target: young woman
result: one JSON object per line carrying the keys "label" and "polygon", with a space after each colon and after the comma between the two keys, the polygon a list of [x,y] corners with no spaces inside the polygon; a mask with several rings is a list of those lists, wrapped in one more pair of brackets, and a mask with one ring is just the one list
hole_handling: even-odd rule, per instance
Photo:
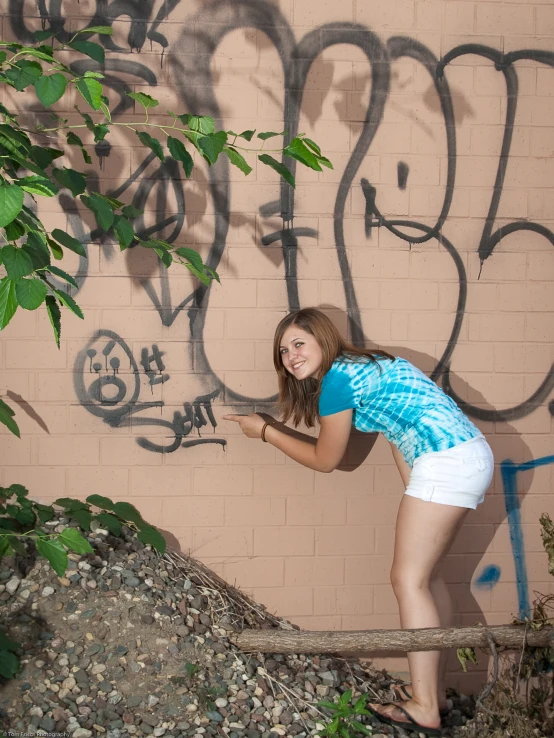
{"label": "young woman", "polygon": [[[397,517],[391,581],[398,602],[402,628],[444,627],[450,625],[452,612],[448,592],[440,574],[440,566],[468,512],[482,502],[492,478],[494,463],[491,450],[483,436],[446,394],[409,362],[380,351],[358,349],[342,337],[329,318],[315,308],[307,308],[287,315],[277,327],[274,342],[274,362],[279,382],[279,397],[283,423],[291,418],[296,426],[302,421],[310,428],[319,420],[320,432],[316,442],[311,436],[282,429],[258,415],[225,415],[225,419],[238,422],[244,435],[270,443],[301,464],[316,471],[331,472],[338,466],[345,452],[352,425],[362,432],[381,432],[391,444],[393,455],[406,488]],[[439,735],[440,712],[446,703],[443,668],[439,651],[408,653],[412,692],[405,691],[406,701],[372,706],[372,712],[380,721],[433,735]]]}

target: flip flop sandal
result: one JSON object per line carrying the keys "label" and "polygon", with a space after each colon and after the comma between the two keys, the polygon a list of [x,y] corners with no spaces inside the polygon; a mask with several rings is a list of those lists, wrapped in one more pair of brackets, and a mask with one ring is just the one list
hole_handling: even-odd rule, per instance
{"label": "flip flop sandal", "polygon": [[[398,694],[401,693],[407,700],[411,700],[413,696],[406,688],[408,686],[405,684],[397,684],[392,686],[392,690]],[[439,710],[439,715],[442,720],[448,716],[450,712],[448,708],[444,708]]]}
{"label": "flip flop sandal", "polygon": [[428,736],[435,736],[440,738],[441,734],[440,728],[433,728],[421,725],[402,707],[397,703],[388,702],[383,704],[383,706],[392,705],[407,717],[409,721],[399,721],[381,713],[368,705],[366,707],[373,717],[382,723],[390,726],[402,728],[403,730],[423,733]]}

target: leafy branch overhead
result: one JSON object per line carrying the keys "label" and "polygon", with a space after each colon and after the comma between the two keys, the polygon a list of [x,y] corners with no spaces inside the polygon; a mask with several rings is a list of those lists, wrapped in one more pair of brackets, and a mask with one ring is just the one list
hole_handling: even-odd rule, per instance
{"label": "leafy branch overhead", "polygon": [[[98,233],[116,241],[122,251],[139,245],[155,252],[166,268],[175,261],[181,264],[206,287],[219,278],[217,272],[193,249],[169,243],[135,230],[134,220],[143,213],[133,206],[90,188],[86,173],[59,162],[74,149],[78,149],[85,165],[93,164],[82,134],[92,135],[95,143],[102,142],[115,127],[126,129],[163,163],[169,157],[181,164],[186,178],[191,177],[195,159],[202,159],[211,167],[222,155],[247,176],[253,168],[246,157],[255,155],[260,163],[268,166],[293,187],[295,182],[292,170],[284,163],[291,159],[316,171],[332,166],[315,142],[301,134],[276,148],[264,149],[267,140],[285,137],[287,132],[245,130],[240,133],[216,129],[213,117],[170,113],[172,124],[150,121],[149,115],[160,103],[153,96],[140,91],[126,93],[145,114],[139,121],[114,122],[102,84],[103,73],[91,69],[79,75],[57,58],[59,51],[77,52],[90,58],[102,68],[105,52],[101,45],[90,40],[91,35],[112,35],[110,26],[92,26],[76,32],[67,43],[60,42],[51,29],[35,32],[36,46],[0,41],[0,82],[25,95],[34,93],[45,109],[50,109],[74,89],[79,100],[90,112],[74,107],[82,122],[72,123],[52,112],[52,126],[37,123],[33,129],[20,121],[18,112],[9,110],[0,102],[0,231],[4,244],[0,249],[0,262],[6,273],[0,280],[0,331],[8,325],[18,309],[35,310],[42,306],[46,309],[58,348],[60,344],[62,310],[67,309],[81,319],[83,312],[69,291],[79,289],[72,276],[55,264],[68,250],[86,259],[87,251],[82,242],[59,227],[49,231],[41,220],[39,198],[53,198],[63,191],[90,212],[96,223]],[[8,406],[0,402],[0,422],[17,434],[17,425]],[[66,284],[60,290],[54,278]],[[54,138],[56,146],[49,145]]]}

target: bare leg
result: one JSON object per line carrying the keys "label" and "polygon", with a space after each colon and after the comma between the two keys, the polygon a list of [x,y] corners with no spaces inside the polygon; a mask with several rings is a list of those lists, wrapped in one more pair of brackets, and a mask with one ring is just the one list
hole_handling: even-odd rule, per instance
{"label": "bare leg", "polygon": [[[399,605],[401,624],[406,629],[442,626],[438,607],[431,591],[431,582],[461,525],[468,511],[464,508],[423,501],[410,496],[404,496],[398,512],[393,566],[391,572],[391,580]],[[416,721],[425,726],[437,728],[440,724],[438,701],[439,685],[440,651],[414,652],[408,654],[412,685],[413,697],[403,704]],[[437,580],[433,587],[440,601],[447,605],[442,585]],[[405,717],[396,709],[383,711],[398,721],[406,721]]]}
{"label": "bare leg", "polygon": [[[445,582],[441,575],[433,576],[430,585],[430,590],[439,614],[441,627],[445,628],[453,624],[453,611],[451,599]],[[446,699],[446,672],[448,660],[448,650],[443,648],[440,652],[440,661],[438,685],[438,706],[439,710],[445,709],[447,704]],[[405,700],[408,694],[411,696],[411,687],[405,685],[402,691],[398,689],[398,695],[400,699]]]}

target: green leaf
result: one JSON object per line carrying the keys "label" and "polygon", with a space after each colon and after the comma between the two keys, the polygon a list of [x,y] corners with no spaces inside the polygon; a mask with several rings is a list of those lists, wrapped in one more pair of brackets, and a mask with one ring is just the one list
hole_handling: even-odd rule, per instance
{"label": "green leaf", "polygon": [[165,160],[162,144],[156,139],[146,132],[138,132],[137,134],[142,144],[146,146],[151,149],[162,162]]}
{"label": "green leaf", "polygon": [[55,195],[59,192],[59,188],[50,179],[38,176],[29,176],[17,180],[17,185],[27,192],[37,195],[51,197]]}
{"label": "green leaf", "polygon": [[83,195],[81,198],[82,203],[93,212],[97,221],[98,226],[105,231],[108,231],[112,226],[114,222],[114,213],[112,208],[106,200],[98,196],[97,193],[93,193],[90,197]]}
{"label": "green leaf", "polygon": [[20,663],[16,655],[8,651],[0,651],[0,675],[7,679],[11,679],[15,677],[19,670]]}
{"label": "green leaf", "polygon": [[165,267],[168,268],[172,265],[173,259],[171,252],[161,249],[155,249],[155,250]]}
{"label": "green leaf", "polygon": [[64,95],[67,84],[67,79],[62,73],[56,73],[48,76],[44,75],[35,82],[35,88],[36,94],[41,103],[47,108],[56,103]]}
{"label": "green leaf", "polygon": [[31,529],[35,523],[35,516],[32,510],[19,508],[15,513],[12,513],[13,517],[27,529]]}
{"label": "green leaf", "polygon": [[126,521],[132,522],[139,526],[145,523],[140,513],[135,506],[127,502],[116,502],[113,507],[113,512]]}
{"label": "green leaf", "polygon": [[45,302],[48,316],[54,332],[54,336],[57,345],[60,349],[61,321],[61,314],[59,306],[54,296],[52,295],[47,295]]}
{"label": "green leaf", "polygon": [[159,101],[155,99],[149,95],[141,92],[131,92],[126,95],[135,100],[141,104],[145,109],[153,108],[159,105]]}
{"label": "green leaf", "polygon": [[100,508],[106,510],[114,511],[114,507],[115,503],[113,501],[106,497],[95,494],[86,497],[86,502],[90,504]]}
{"label": "green leaf", "polygon": [[39,42],[43,41],[54,36],[55,35],[55,31],[51,29],[47,30],[45,30],[35,31],[33,34],[34,38]]}
{"label": "green leaf", "polygon": [[11,651],[15,652],[21,648],[21,644],[20,643],[9,638],[4,631],[0,630],[0,649],[6,651]]}
{"label": "green leaf", "polygon": [[106,136],[109,132],[109,126],[106,124],[99,124],[94,126],[93,130],[94,136],[94,141],[98,143],[104,140]]}
{"label": "green leaf", "polygon": [[6,240],[11,241],[16,241],[20,238],[25,234],[25,229],[19,220],[15,219],[9,224],[5,228],[5,232]]}
{"label": "green leaf", "polygon": [[43,60],[53,63],[53,50],[51,46],[45,46],[33,47],[25,46],[21,51],[25,53],[26,56],[31,56]]}
{"label": "green leaf", "polygon": [[102,199],[108,203],[114,211],[123,206],[124,202],[106,195],[98,193],[94,193],[95,196]]}
{"label": "green leaf", "polygon": [[20,437],[20,433],[19,428],[16,422],[13,418],[15,414],[13,410],[4,401],[0,399],[0,422],[7,427],[10,431],[12,433],[18,437]]}
{"label": "green leaf", "polygon": [[60,229],[54,229],[51,234],[54,239],[75,253],[86,258],[87,254],[82,244],[76,239]]}
{"label": "green leaf", "polygon": [[[0,518],[0,528],[1,530],[13,532],[18,531],[20,527],[17,522],[11,518]],[[12,547],[17,548],[13,545],[12,543]],[[11,537],[10,542],[11,544]]]}
{"label": "green leaf", "polygon": [[247,176],[252,170],[252,168],[247,162],[244,158],[237,150],[230,146],[224,146],[223,151],[227,156],[232,164],[236,166]]}
{"label": "green leaf", "polygon": [[59,535],[59,541],[68,548],[78,554],[94,553],[94,550],[87,540],[74,528],[66,527]]}
{"label": "green leaf", "polygon": [[33,266],[30,256],[21,248],[10,245],[6,245],[1,250],[2,260],[6,268],[7,273],[10,278],[15,280],[33,273]]}
{"label": "green leaf", "polygon": [[63,251],[61,247],[54,241],[48,237],[47,241],[50,248],[55,259],[60,260],[63,258]]}
{"label": "green leaf", "polygon": [[137,208],[132,205],[127,205],[122,208],[122,213],[125,217],[129,218],[133,218],[139,215],[142,215],[144,211]]}
{"label": "green leaf", "polygon": [[233,136],[240,137],[244,139],[249,142],[250,142],[255,133],[255,130],[247,130],[240,133],[236,133],[232,131],[228,131],[228,134]]}
{"label": "green leaf", "polygon": [[186,114],[180,118],[182,119],[186,117],[189,119],[185,121],[191,130],[207,135],[214,133],[215,129],[214,118],[207,116],[198,116]]}
{"label": "green leaf", "polygon": [[60,269],[52,265],[45,270],[51,273],[67,282],[72,286],[78,290],[78,285],[74,278],[61,269]]}
{"label": "green leaf", "polygon": [[256,137],[264,141],[273,137],[286,135],[286,131],[284,131],[279,133],[275,132],[260,132]]}
{"label": "green leaf", "polygon": [[43,169],[46,169],[52,162],[54,160],[64,155],[63,151],[49,147],[32,146],[29,152],[30,159]]}
{"label": "green leaf", "polygon": [[353,706],[353,708],[357,713],[360,710],[364,709],[367,701],[367,695],[363,694],[358,698]]}
{"label": "green leaf", "polygon": [[284,155],[289,156],[299,161],[311,169],[318,171],[322,171],[321,167],[316,156],[308,148],[300,138],[296,137],[290,143],[283,151]]}
{"label": "green leaf", "polygon": [[187,259],[197,269],[201,271],[203,270],[204,266],[202,258],[198,252],[190,248],[186,247],[180,247],[175,249],[175,253],[183,258]]}
{"label": "green leaf", "polygon": [[99,44],[90,41],[77,39],[72,41],[68,45],[69,47],[86,55],[98,62],[100,64],[104,64],[105,58],[104,48]]}
{"label": "green leaf", "polygon": [[336,711],[337,709],[337,704],[322,700],[317,703],[318,706],[324,707],[324,708],[332,711]]}
{"label": "green leaf", "polygon": [[312,140],[308,138],[305,137],[302,139],[305,144],[319,157],[321,156],[321,150],[319,146]]}
{"label": "green leaf", "polygon": [[342,706],[346,705],[350,702],[352,695],[352,690],[347,690],[340,696],[339,701]]}
{"label": "green leaf", "polygon": [[36,546],[39,553],[47,559],[58,576],[63,576],[67,568],[68,558],[66,550],[58,540],[54,538],[50,539],[46,538],[38,538],[36,541]]}
{"label": "green leaf", "polygon": [[96,80],[90,77],[86,77],[76,81],[76,86],[79,92],[85,100],[94,110],[98,110],[102,102],[102,85]]}
{"label": "green leaf", "polygon": [[76,34],[85,33],[96,33],[102,35],[113,35],[113,28],[110,26],[89,26],[91,27],[86,27],[76,32]]}
{"label": "green leaf", "polygon": [[372,732],[363,724],[358,721],[354,720],[352,720],[351,725],[357,729],[359,731],[365,735],[370,736],[372,735]]}
{"label": "green leaf", "polygon": [[5,76],[9,81],[13,87],[19,91],[23,90],[34,83],[42,74],[42,68],[40,64],[34,61],[21,60],[15,63],[15,66],[9,69],[5,72]]}
{"label": "green leaf", "polygon": [[0,126],[0,132],[4,138],[9,139],[17,148],[19,150],[29,151],[32,145],[30,140],[26,133],[3,122]]}
{"label": "green leaf", "polygon": [[295,185],[295,180],[292,174],[287,167],[278,161],[268,154],[263,154],[258,156],[258,159],[263,163],[269,166],[282,176],[285,181],[289,183],[294,189]]}
{"label": "green leaf", "polygon": [[74,498],[59,498],[54,501],[54,505],[62,507],[68,511],[73,510],[83,509],[87,510],[88,506],[84,501],[78,500]]}
{"label": "green leaf", "polygon": [[115,516],[110,514],[111,513],[103,512],[95,516],[94,520],[104,527],[107,528],[110,533],[115,536],[121,536],[121,524],[119,520]]}
{"label": "green leaf", "polygon": [[208,287],[211,281],[209,276],[208,276],[202,271],[196,268],[193,264],[189,263],[185,263],[184,266],[205,285]]}
{"label": "green leaf", "polygon": [[329,735],[333,735],[336,734],[340,723],[340,721],[339,717],[335,717],[329,724],[327,727],[328,733]]}
{"label": "green leaf", "polygon": [[87,164],[91,164],[92,160],[90,156],[84,147],[84,145],[80,137],[76,135],[73,131],[67,132],[67,144],[77,146],[80,148],[84,160]]}
{"label": "green leaf", "polygon": [[141,528],[136,537],[142,542],[146,544],[150,544],[154,549],[163,554],[166,550],[166,541],[160,532],[155,528],[151,526]]}
{"label": "green leaf", "polygon": [[27,310],[35,310],[43,303],[48,291],[45,283],[41,279],[34,278],[30,279],[23,279],[16,282],[15,287],[17,300],[20,306]]}
{"label": "green leaf", "polygon": [[0,534],[0,559],[6,555],[9,555],[11,552],[11,547],[8,538],[7,534]]}
{"label": "green leaf", "polygon": [[182,163],[187,179],[191,175],[193,167],[193,160],[182,141],[168,135],[167,141],[167,145],[170,153],[173,158]]}
{"label": "green leaf", "polygon": [[198,139],[198,144],[199,148],[206,159],[210,164],[214,164],[216,162],[219,155],[222,151],[227,141],[227,133],[224,131],[218,131],[217,133],[207,136],[203,136]]}
{"label": "green leaf", "polygon": [[115,233],[121,248],[123,250],[129,247],[133,241],[135,237],[134,229],[127,219],[121,216],[115,216],[114,231]]}
{"label": "green leaf", "polygon": [[85,192],[86,186],[86,178],[82,173],[70,168],[64,168],[63,169],[53,168],[53,174],[56,180],[64,187],[70,190],[73,196],[75,197]]}
{"label": "green leaf", "polygon": [[84,316],[81,309],[72,297],[67,293],[61,290],[56,289],[54,292],[58,298],[60,302],[66,306],[70,310],[79,318],[84,319]]}
{"label": "green leaf", "polygon": [[209,266],[205,264],[204,265],[204,272],[205,272],[219,283],[221,283],[219,276],[216,270]]}
{"label": "green leaf", "polygon": [[11,278],[7,276],[0,280],[0,330],[4,329],[8,324],[15,313],[17,309],[18,305],[15,293],[15,284]]}
{"label": "green leaf", "polygon": [[35,502],[34,504],[39,519],[41,523],[45,523],[54,518],[55,513],[51,505],[44,505],[40,503]]}
{"label": "green leaf", "polygon": [[76,509],[68,512],[69,516],[76,521],[83,530],[90,530],[90,524],[92,520],[92,513],[85,509]]}
{"label": "green leaf", "polygon": [[24,196],[23,190],[18,185],[4,185],[0,187],[0,227],[4,227],[17,217],[23,206]]}

